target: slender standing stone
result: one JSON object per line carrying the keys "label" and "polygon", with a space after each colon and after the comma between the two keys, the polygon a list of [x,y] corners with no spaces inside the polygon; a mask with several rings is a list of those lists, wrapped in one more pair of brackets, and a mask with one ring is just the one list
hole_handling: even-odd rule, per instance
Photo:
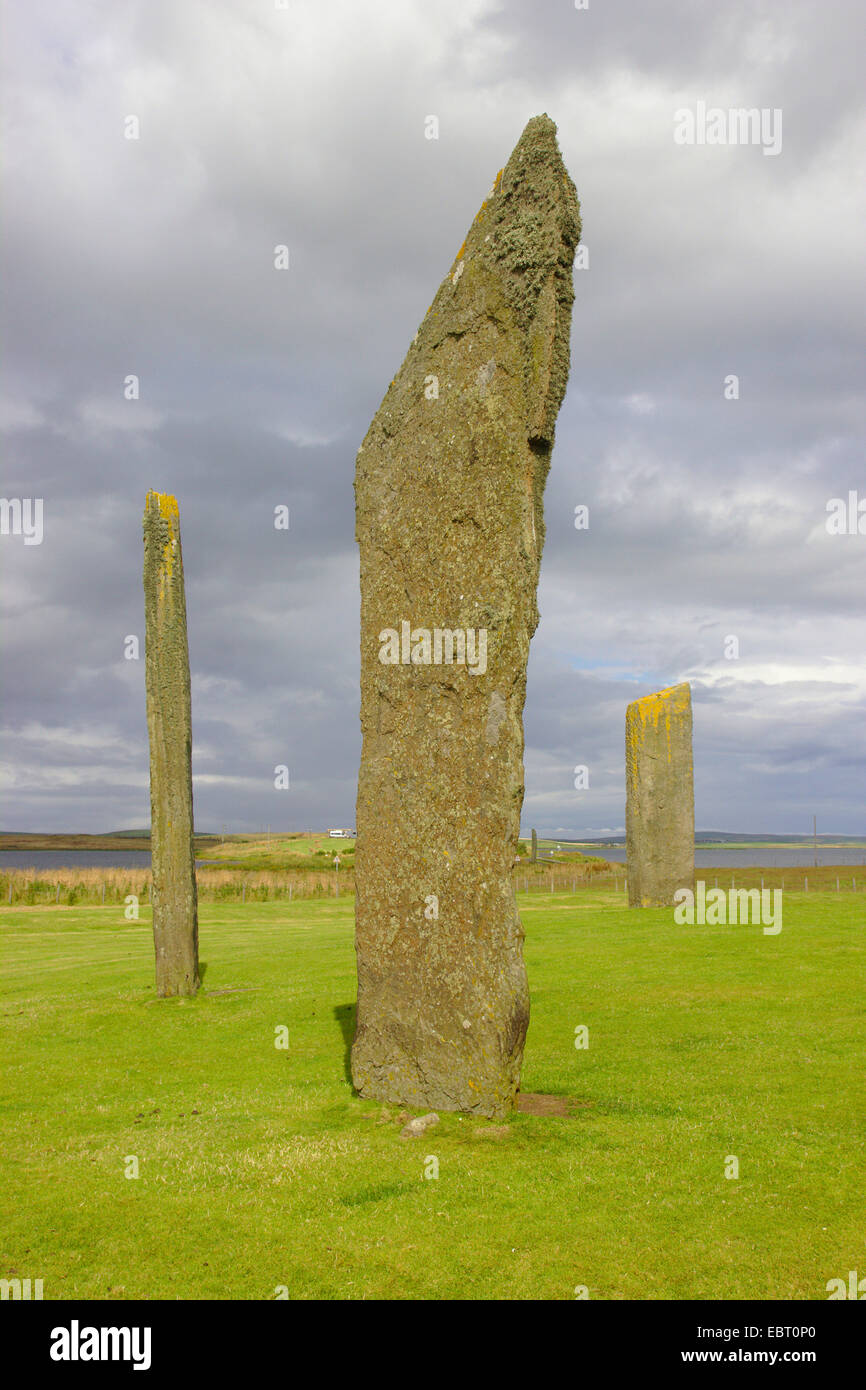
{"label": "slender standing stone", "polygon": [[531,832],[531,862],[533,863],[537,862],[537,833],[534,828]]}
{"label": "slender standing stone", "polygon": [[561,160],[551,119],[532,118],[471,227],[359,449],[356,470],[356,532],[361,554],[361,720],[363,736],[356,823],[358,1014],[352,1058],[353,1081],[361,1095],[407,1105],[501,1117],[514,1106],[528,1021],[529,998],[513,879],[523,793],[523,712],[529,643],[538,621],[536,593],[544,530],[542,500],[557,416],[568,376],[573,257],[580,229],[576,192]]}
{"label": "slender standing stone", "polygon": [[691,698],[689,683],[683,683],[630,703],[626,715],[626,825],[629,907],[670,906],[677,888],[694,888],[694,807]]}
{"label": "slender standing stone", "polygon": [[157,992],[160,996],[193,995],[199,987],[197,904],[193,834],[190,683],[183,570],[178,505],[174,497],[150,491],[147,496],[144,517],[144,579],[146,626],[146,691],[150,753],[152,893]]}

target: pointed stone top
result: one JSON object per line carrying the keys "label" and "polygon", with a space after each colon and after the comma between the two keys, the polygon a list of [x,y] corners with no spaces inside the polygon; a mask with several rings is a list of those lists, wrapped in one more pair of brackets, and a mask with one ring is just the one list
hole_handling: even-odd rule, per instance
{"label": "pointed stone top", "polygon": [[[529,120],[503,169],[499,172],[415,338],[415,353],[423,358],[447,338],[474,333],[480,323],[491,320],[513,326],[523,354],[523,394],[527,434],[534,445],[551,448],[555,422],[568,379],[570,318],[573,299],[572,264],[581,229],[579,205],[574,185],[561,159],[554,122],[544,113]],[[417,369],[410,356],[406,365],[413,374]]]}
{"label": "pointed stone top", "polygon": [[529,119],[509,159],[509,165],[520,156],[531,160],[546,159],[559,164],[561,174],[565,172],[557,142],[557,128],[555,123],[545,112]]}

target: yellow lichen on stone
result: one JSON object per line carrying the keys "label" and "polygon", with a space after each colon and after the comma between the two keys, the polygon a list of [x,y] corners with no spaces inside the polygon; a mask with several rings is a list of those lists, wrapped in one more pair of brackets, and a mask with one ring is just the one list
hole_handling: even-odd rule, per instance
{"label": "yellow lichen on stone", "polygon": [[156,493],[156,495],[161,516],[170,521],[179,517],[179,510],[177,500],[173,495]]}
{"label": "yellow lichen on stone", "polygon": [[[179,531],[179,509],[177,499],[172,494],[162,494],[153,490],[149,490],[146,497],[146,513],[155,505],[160,518],[167,523],[168,537],[163,544],[161,567],[164,577],[171,578],[173,570],[173,562]],[[162,578],[160,588],[161,595],[165,587]]]}
{"label": "yellow lichen on stone", "polygon": [[684,682],[629,703],[626,715],[626,779],[627,785],[626,832],[630,907],[667,906],[677,888],[690,885],[694,875],[694,829],[691,696],[689,684]]}
{"label": "yellow lichen on stone", "polygon": [[146,508],[148,509],[155,503],[161,517],[170,522],[179,519],[179,510],[176,498],[170,494],[162,494],[154,490],[149,490],[146,497]]}
{"label": "yellow lichen on stone", "polygon": [[638,721],[641,728],[649,724],[657,728],[663,716],[668,745],[667,750],[668,761],[672,758],[671,743],[671,724],[672,716],[682,714],[687,709],[690,698],[689,684],[684,683],[641,698],[633,703],[630,710],[632,722],[627,734],[627,753],[633,750],[638,738]]}
{"label": "yellow lichen on stone", "polygon": [[657,724],[660,714],[673,712],[680,713],[686,709],[689,701],[689,688],[687,684],[681,684],[644,697],[633,703],[642,722],[652,721]]}

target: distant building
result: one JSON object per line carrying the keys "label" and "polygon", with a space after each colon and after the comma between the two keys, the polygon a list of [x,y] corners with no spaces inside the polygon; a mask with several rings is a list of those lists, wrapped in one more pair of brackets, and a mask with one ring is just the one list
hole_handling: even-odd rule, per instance
{"label": "distant building", "polygon": [[354,831],[351,829],[335,829],[329,829],[328,833],[330,838],[354,838]]}

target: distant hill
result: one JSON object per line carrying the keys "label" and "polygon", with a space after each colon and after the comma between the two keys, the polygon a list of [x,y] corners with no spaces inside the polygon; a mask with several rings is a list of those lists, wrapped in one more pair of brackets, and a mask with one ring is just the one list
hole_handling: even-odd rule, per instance
{"label": "distant hill", "polygon": [[[809,846],[815,844],[815,837],[811,834],[796,835],[759,832],[731,832],[712,830],[695,831],[695,844],[702,845],[743,844]],[[554,840],[558,843],[618,847],[625,847],[625,834],[614,836],[575,839],[545,836],[545,840]],[[866,835],[820,834],[816,837],[819,846],[863,845],[866,841]]]}
{"label": "distant hill", "polygon": [[[85,850],[92,851],[115,850],[140,850],[145,851],[150,849],[150,830],[118,830],[103,834],[50,833],[2,831],[0,835],[0,849],[13,851],[62,850]],[[219,837],[196,832],[195,839],[198,845],[215,842]]]}
{"label": "distant hill", "polygon": [[[150,839],[150,826],[144,828],[115,830],[108,832],[104,832],[103,837],[112,839],[123,838]],[[209,832],[195,829],[194,833],[196,838],[212,839],[220,837],[218,832]]]}
{"label": "distant hill", "polygon": [[[810,833],[798,835],[792,834],[778,834],[758,832],[748,833],[717,831],[695,831],[695,843],[729,843],[752,842],[786,844],[814,844],[815,836]],[[825,843],[835,845],[842,843],[863,843],[864,835],[849,835],[830,833],[817,833],[817,844]]]}

